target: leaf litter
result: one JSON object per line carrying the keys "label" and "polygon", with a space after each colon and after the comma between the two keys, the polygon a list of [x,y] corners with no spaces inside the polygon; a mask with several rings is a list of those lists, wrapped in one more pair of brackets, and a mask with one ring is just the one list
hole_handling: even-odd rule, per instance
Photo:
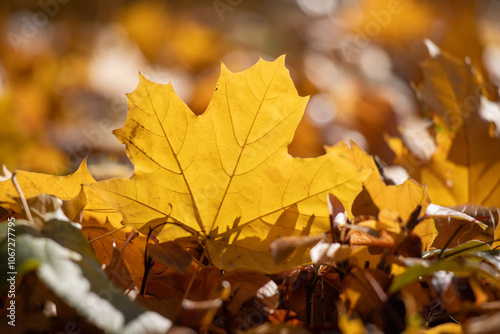
{"label": "leaf litter", "polygon": [[[0,184],[0,200],[7,215],[16,217],[18,245],[25,250],[18,260],[19,279],[34,276],[57,296],[55,315],[72,313],[103,332],[166,332],[173,324],[207,332],[262,332],[340,330],[345,333],[365,333],[371,325],[385,332],[461,333],[464,329],[477,333],[477,323],[483,317],[494,330],[498,325],[491,318],[500,311],[496,305],[500,289],[497,241],[499,196],[495,171],[499,160],[492,152],[498,143],[476,111],[457,110],[450,101],[462,99],[461,92],[481,86],[469,67],[441,55],[421,65],[425,81],[419,88],[434,120],[437,148],[431,159],[409,169],[411,178],[398,185],[391,184],[376,161],[355,144],[342,142],[327,149],[327,155],[306,159],[294,158],[286,152],[308,100],[298,95],[281,58],[273,62],[260,61],[246,72],[233,73],[224,67],[207,111],[197,117],[176,95],[171,85],[158,85],[142,77],[136,90],[128,96],[130,111],[124,126],[113,133],[127,148],[127,152],[136,170],[131,178],[96,182],[83,163],[75,174],[62,177],[17,171],[21,194],[13,185],[8,174]],[[389,139],[398,160],[404,167],[411,153],[400,140]],[[2,223],[2,248],[7,247],[7,224]],[[36,223],[24,221],[28,212],[36,214]],[[449,78],[454,69],[460,74],[461,81]],[[459,229],[471,228],[464,241]],[[439,113],[450,106],[450,115]],[[452,205],[465,205],[463,212]],[[477,205],[473,214],[466,209]]]}

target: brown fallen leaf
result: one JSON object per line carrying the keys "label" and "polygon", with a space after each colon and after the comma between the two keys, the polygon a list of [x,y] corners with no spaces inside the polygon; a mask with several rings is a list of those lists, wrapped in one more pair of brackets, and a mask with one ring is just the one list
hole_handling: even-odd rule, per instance
{"label": "brown fallen leaf", "polygon": [[[138,240],[131,240],[125,247],[125,242],[129,236],[130,231],[118,230],[108,222],[104,224],[93,219],[87,219],[82,222],[82,232],[89,241],[91,246],[100,262],[105,265],[107,273],[114,282],[124,290],[128,290],[135,286],[137,288],[141,287],[142,280],[144,273],[144,258],[143,253],[136,242]],[[121,264],[114,262],[118,260],[121,256]],[[102,237],[104,235],[108,236]]]}
{"label": "brown fallen leaf", "polygon": [[192,259],[191,255],[186,251],[177,243],[173,241],[167,241],[167,242],[156,244],[148,244],[148,253],[154,260],[159,262],[169,267],[173,268],[182,274],[186,272],[191,263]]}

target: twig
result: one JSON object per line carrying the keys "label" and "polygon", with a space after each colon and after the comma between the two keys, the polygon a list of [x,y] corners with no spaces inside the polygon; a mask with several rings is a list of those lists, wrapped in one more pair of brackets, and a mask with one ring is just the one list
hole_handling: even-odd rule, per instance
{"label": "twig", "polygon": [[113,272],[111,277],[114,278],[116,275],[119,267],[123,259],[123,255],[126,247],[134,235],[135,233],[135,229],[132,229],[132,230],[129,235],[125,241],[116,264]]}
{"label": "twig", "polygon": [[[182,300],[186,299],[191,289],[194,282],[196,276],[201,266],[199,265],[198,265],[192,277],[191,278],[187,288],[183,296]],[[200,264],[202,263],[204,258],[206,254],[206,247],[205,247],[199,260]]]}
{"label": "twig", "polygon": [[320,277],[317,272],[318,268],[314,267],[313,277],[310,280],[309,278],[305,288],[306,296],[306,319],[308,327],[313,325],[313,316],[312,318],[313,312],[313,302],[315,289]]}
{"label": "twig", "polygon": [[25,197],[20,186],[17,181],[17,172],[14,172],[12,176],[12,181],[19,195],[28,220],[33,227],[36,227],[28,205]]}
{"label": "twig", "polygon": [[125,226],[123,226],[107,233],[105,233],[105,234],[90,240],[89,239],[89,243],[91,243],[98,240],[108,236],[117,232],[125,228]]}
{"label": "twig", "polygon": [[438,255],[439,260],[440,259],[445,251],[446,249],[452,241],[455,236],[458,235],[459,231],[467,224],[464,223],[460,225],[454,232],[443,247]]}
{"label": "twig", "polygon": [[144,296],[148,277],[150,270],[153,266],[154,262],[152,258],[148,256],[148,244],[151,234],[154,229],[150,229],[152,228],[150,226],[149,231],[147,236],[146,243],[144,257],[144,262],[145,266],[143,278],[141,286],[140,295]]}

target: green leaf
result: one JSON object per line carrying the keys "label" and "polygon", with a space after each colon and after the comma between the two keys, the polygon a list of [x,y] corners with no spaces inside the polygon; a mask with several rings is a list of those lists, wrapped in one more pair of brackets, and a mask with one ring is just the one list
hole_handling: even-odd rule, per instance
{"label": "green leaf", "polygon": [[491,247],[486,243],[482,241],[474,240],[470,240],[458,246],[451,249],[448,249],[443,253],[443,257],[448,258],[453,258],[453,257],[466,255],[472,253],[476,253],[482,251],[490,251]]}
{"label": "green leaf", "polygon": [[434,263],[433,263],[426,267],[426,266],[420,264],[409,267],[405,272],[395,278],[389,290],[390,293],[394,293],[404,286],[423,277],[430,276],[440,270],[452,272],[457,275],[469,277],[474,275],[490,279],[490,282],[500,288],[500,280],[495,276],[498,274],[491,266],[487,264],[469,260],[456,261],[454,260],[440,260]]}

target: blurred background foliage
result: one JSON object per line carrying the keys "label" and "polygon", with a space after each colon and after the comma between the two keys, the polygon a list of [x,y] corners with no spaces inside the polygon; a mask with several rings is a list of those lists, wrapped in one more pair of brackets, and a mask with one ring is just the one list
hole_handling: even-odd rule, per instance
{"label": "blurred background foliage", "polygon": [[387,136],[414,139],[414,151],[425,150],[429,123],[419,113],[419,101],[412,88],[422,80],[418,63],[429,57],[430,45],[439,47],[442,52],[469,63],[478,71],[484,94],[491,100],[497,100],[497,84],[500,74],[500,1],[442,0],[436,1],[379,0],[363,1],[319,0],[295,0],[265,1],[261,0],[153,1],[11,0],[0,3],[0,162],[12,170],[21,169],[56,174],[74,171],[84,157],[89,156],[90,169],[97,178],[131,175],[131,169],[124,149],[110,131],[121,126],[127,114],[126,95],[137,86],[139,71],[152,80],[162,83],[172,82],[175,90],[196,114],[201,114],[209,103],[223,61],[231,71],[241,71],[253,65],[260,57],[271,60],[283,54],[300,95],[310,95],[311,99],[290,149],[293,156],[310,157],[324,153],[323,145],[331,145],[343,139],[352,139],[370,153],[389,163],[394,159],[386,141]]}

